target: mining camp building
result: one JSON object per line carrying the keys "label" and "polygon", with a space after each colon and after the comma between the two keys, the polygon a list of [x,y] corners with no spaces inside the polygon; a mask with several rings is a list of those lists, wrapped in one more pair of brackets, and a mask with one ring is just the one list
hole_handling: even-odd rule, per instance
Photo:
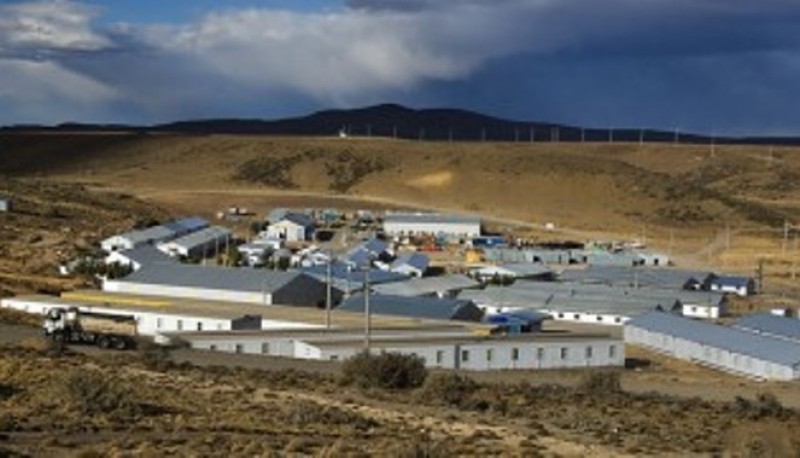
{"label": "mining camp building", "polygon": [[[326,287],[324,283],[312,277],[299,272],[290,272],[181,264],[156,263],[148,265],[124,278],[113,280],[106,280],[103,285],[103,291],[131,294],[245,303],[265,305],[275,304],[313,307],[323,305],[326,297]],[[339,300],[340,294],[338,290],[334,292],[334,299]]]}
{"label": "mining camp building", "polygon": [[772,337],[743,330],[689,319],[663,312],[653,312],[633,319],[627,322],[624,329],[624,339],[626,343],[645,347],[666,355],[735,374],[758,379],[787,381],[800,379],[800,343]]}
{"label": "mining camp building", "polygon": [[416,236],[420,235],[443,236],[450,238],[464,238],[471,239],[481,235],[481,222],[479,217],[431,213],[387,213],[383,219],[383,227],[385,234],[393,236]]}

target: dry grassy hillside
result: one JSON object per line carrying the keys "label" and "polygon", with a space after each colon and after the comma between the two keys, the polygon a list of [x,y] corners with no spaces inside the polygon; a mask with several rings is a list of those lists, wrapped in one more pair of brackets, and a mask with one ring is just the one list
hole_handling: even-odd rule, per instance
{"label": "dry grassy hillside", "polygon": [[[17,176],[43,176],[115,188],[170,206],[186,205],[188,200],[213,193],[235,196],[259,208],[269,206],[264,196],[287,195],[345,195],[400,204],[447,208],[528,223],[553,222],[559,227],[608,236],[643,237],[660,248],[752,272],[755,252],[778,250],[784,219],[797,220],[800,212],[800,150],[790,148],[736,147],[680,146],[665,144],[443,143],[372,139],[290,138],[244,136],[9,134],[0,136],[0,171]],[[730,226],[734,247],[721,246],[720,233]]]}

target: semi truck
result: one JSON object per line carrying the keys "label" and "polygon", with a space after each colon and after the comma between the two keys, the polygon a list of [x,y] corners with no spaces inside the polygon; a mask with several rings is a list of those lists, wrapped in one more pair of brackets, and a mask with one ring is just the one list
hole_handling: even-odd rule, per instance
{"label": "semi truck", "polygon": [[136,347],[137,325],[136,319],[132,316],[107,314],[82,311],[75,307],[68,308],[53,308],[47,311],[43,325],[45,336],[58,343],[75,343],[95,345],[101,348],[108,348],[123,350]]}

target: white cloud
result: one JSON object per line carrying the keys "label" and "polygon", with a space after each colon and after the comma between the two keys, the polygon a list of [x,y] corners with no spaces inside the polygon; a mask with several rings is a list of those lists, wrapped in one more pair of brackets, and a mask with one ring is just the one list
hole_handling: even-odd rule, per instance
{"label": "white cloud", "polygon": [[98,11],[82,4],[67,0],[45,0],[40,1],[0,5],[0,50],[25,51],[69,50],[76,51],[95,51],[108,47],[111,41],[92,30],[92,21],[97,16]]}

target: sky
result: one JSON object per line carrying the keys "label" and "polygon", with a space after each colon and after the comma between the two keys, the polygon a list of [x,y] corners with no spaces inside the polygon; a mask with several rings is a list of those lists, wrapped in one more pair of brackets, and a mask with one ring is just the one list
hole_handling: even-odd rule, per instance
{"label": "sky", "polygon": [[397,103],[416,108],[457,107],[515,120],[557,122],[594,127],[649,127],[725,135],[800,135],[800,2],[796,0],[391,0],[0,0],[0,125],[75,122],[150,124],[189,119],[222,118],[282,118],[330,108],[350,108],[382,103]]}

